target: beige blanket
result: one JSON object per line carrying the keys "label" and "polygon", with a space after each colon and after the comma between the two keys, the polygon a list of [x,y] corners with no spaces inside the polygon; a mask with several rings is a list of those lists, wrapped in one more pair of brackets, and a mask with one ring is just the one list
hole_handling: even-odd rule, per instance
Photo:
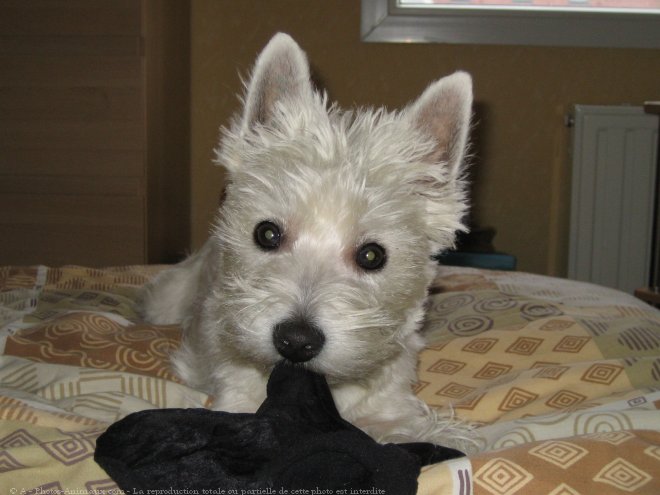
{"label": "beige blanket", "polygon": [[[435,283],[426,328],[430,346],[421,354],[416,393],[434,407],[453,408],[458,417],[477,423],[481,454],[425,468],[419,477],[419,494],[554,494],[660,494],[660,312],[627,295],[591,285],[515,272],[499,272],[445,267]],[[95,439],[108,425],[131,412],[154,407],[200,407],[208,405],[209,397],[180,383],[168,368],[167,356],[180,342],[180,328],[145,324],[136,313],[136,291],[160,267],[136,266],[95,270],[78,267],[0,267],[0,488],[11,495],[121,493],[93,458]]]}

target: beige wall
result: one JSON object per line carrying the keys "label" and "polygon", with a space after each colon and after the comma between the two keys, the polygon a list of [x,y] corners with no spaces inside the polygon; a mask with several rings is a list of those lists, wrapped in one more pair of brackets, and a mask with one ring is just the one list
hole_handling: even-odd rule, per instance
{"label": "beige wall", "polygon": [[219,129],[240,106],[235,94],[241,91],[239,72],[246,76],[258,52],[274,32],[285,31],[292,35],[308,54],[316,80],[342,105],[401,106],[419,94],[430,81],[459,69],[468,70],[474,77],[477,115],[474,178],[473,216],[478,224],[497,228],[496,249],[517,255],[520,270],[559,275],[565,274],[569,200],[568,133],[562,119],[573,103],[598,104],[640,103],[645,100],[660,99],[660,50],[588,49],[419,44],[363,44],[359,38],[359,0],[323,1],[293,0],[248,1],[196,0],[192,3],[192,111],[191,115],[192,149],[192,230],[193,248],[203,244],[223,185],[223,172],[209,164]]}

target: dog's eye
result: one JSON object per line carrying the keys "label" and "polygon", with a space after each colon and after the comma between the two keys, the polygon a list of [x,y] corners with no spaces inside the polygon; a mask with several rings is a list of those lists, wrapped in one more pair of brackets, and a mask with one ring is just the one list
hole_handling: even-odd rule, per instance
{"label": "dog's eye", "polygon": [[271,221],[263,221],[256,226],[253,234],[255,243],[261,248],[265,250],[273,250],[279,248],[281,241],[281,232],[279,227]]}
{"label": "dog's eye", "polygon": [[380,269],[385,265],[387,258],[385,249],[377,243],[367,243],[358,248],[356,256],[356,262],[358,266],[365,270],[371,271]]}

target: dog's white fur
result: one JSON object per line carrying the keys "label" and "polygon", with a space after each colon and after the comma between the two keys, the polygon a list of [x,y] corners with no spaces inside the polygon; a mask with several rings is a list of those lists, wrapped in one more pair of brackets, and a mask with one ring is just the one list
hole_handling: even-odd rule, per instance
{"label": "dog's white fur", "polygon": [[[259,56],[247,88],[243,113],[224,131],[216,161],[228,169],[229,181],[211,238],[199,252],[156,277],[146,289],[144,311],[149,320],[156,323],[184,322],[185,344],[172,360],[179,374],[189,385],[207,390],[217,398],[214,408],[233,412],[254,412],[265,397],[265,384],[272,366],[281,359],[272,341],[275,324],[298,314],[321,329],[326,340],[320,354],[303,365],[326,376],[341,415],[381,441],[422,440],[467,449],[466,427],[423,404],[410,390],[416,376],[417,355],[425,343],[420,331],[429,286],[437,270],[431,255],[452,245],[466,208],[462,170],[472,104],[471,78],[461,71],[431,84],[417,101],[398,113],[382,109],[345,112],[327,104],[326,97],[312,88],[306,55],[288,35],[277,34]],[[376,242],[387,250],[387,264],[379,271],[365,271],[355,263],[356,249],[367,242]],[[254,244],[253,228],[265,219],[275,222],[283,230],[282,246],[268,253]]]}

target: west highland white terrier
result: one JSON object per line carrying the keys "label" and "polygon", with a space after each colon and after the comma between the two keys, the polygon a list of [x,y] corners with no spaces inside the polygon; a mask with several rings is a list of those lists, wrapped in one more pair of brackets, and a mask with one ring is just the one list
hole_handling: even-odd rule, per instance
{"label": "west highland white terrier", "polygon": [[284,358],[326,376],[341,415],[379,441],[427,441],[461,449],[469,449],[468,430],[448,414],[430,408],[412,393],[419,353],[425,343],[419,329],[424,319],[427,290],[436,273],[437,263],[431,256],[452,245],[467,207],[462,170],[471,113],[472,93],[471,76],[461,71],[432,83],[416,101],[398,113],[379,108],[344,112],[312,87],[306,55],[288,34],[276,34],[258,57],[247,87],[243,110],[223,132],[215,163],[225,166],[229,174],[225,200],[220,208],[211,237],[199,252],[157,276],[146,288],[144,312],[153,323],[183,323],[184,343],[172,360],[182,380],[217,397],[214,409],[235,412],[254,412],[265,398],[267,375]]}

